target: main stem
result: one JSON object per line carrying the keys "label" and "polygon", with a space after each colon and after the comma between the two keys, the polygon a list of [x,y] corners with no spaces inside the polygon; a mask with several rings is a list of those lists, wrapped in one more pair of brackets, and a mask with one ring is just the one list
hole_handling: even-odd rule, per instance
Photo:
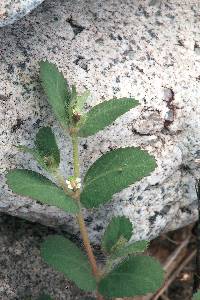
{"label": "main stem", "polygon": [[[85,223],[81,209],[80,196],[80,192],[78,189],[75,194],[75,197],[77,201],[80,208],[80,212],[77,216],[77,220],[79,225],[80,231],[83,241],[85,249],[86,250],[89,261],[92,268],[93,273],[97,281],[98,281],[99,277],[99,273],[95,257],[90,242],[87,229]],[[80,177],[79,156],[78,145],[78,138],[76,134],[72,134],[73,155],[74,177]],[[97,292],[97,300],[104,300],[102,296]]]}

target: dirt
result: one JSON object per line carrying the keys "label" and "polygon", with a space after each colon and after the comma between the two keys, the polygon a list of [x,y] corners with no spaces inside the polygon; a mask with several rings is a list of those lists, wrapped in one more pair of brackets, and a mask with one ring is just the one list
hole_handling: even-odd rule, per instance
{"label": "dirt", "polygon": [[[72,283],[66,280],[64,276],[50,269],[47,265],[43,263],[40,257],[40,243],[50,234],[58,233],[66,235],[75,242],[80,245],[80,241],[74,236],[68,235],[60,230],[54,230],[39,224],[29,222],[13,217],[5,215],[0,215],[0,300],[23,300],[36,299],[42,291],[51,295],[54,300],[83,300],[90,296],[82,292]],[[190,240],[188,244],[181,253],[178,258],[182,263],[194,250],[196,246],[196,236],[195,225],[191,225],[182,229],[163,235],[152,241],[148,252],[160,260],[163,265],[175,251],[190,235]],[[193,289],[193,277],[195,270],[195,256],[183,269],[164,292],[162,296],[158,300],[191,300]],[[173,264],[178,263],[174,259]],[[102,259],[100,255],[97,256]]]}

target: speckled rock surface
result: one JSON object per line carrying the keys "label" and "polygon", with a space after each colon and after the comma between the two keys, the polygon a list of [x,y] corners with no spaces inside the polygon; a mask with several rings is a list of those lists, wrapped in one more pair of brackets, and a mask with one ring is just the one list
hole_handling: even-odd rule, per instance
{"label": "speckled rock surface", "polygon": [[[64,141],[60,128],[52,115],[38,80],[38,61],[47,58],[57,64],[71,84],[76,83],[80,92],[85,87],[91,90],[93,96],[87,104],[91,106],[104,99],[125,96],[133,96],[140,101],[141,106],[117,120],[113,126],[81,142],[80,151],[83,171],[104,152],[122,146],[140,146],[156,156],[158,167],[156,171],[149,177],[123,191],[114,197],[112,202],[104,208],[94,212],[93,217],[87,216],[87,222],[93,241],[97,242],[108,219],[114,214],[125,214],[135,223],[135,238],[155,237],[161,232],[180,227],[196,219],[196,198],[194,186],[194,176],[199,176],[199,166],[194,160],[200,156],[199,142],[200,138],[199,104],[200,88],[200,28],[199,15],[200,3],[196,1],[158,1],[153,0],[139,1],[126,0],[86,1],[47,0],[29,15],[13,25],[0,30],[1,49],[0,56],[1,65],[0,74],[0,104],[1,168],[1,182],[0,211],[50,225],[59,225],[67,229],[67,222],[73,228],[73,222],[63,213],[56,209],[44,207],[32,201],[11,194],[5,185],[4,174],[7,168],[22,167],[39,170],[29,157],[19,153],[13,148],[12,144],[32,145],[34,137],[40,126],[52,124],[64,157],[72,157],[68,138]],[[61,167],[64,173],[71,173],[71,165]]]}
{"label": "speckled rock surface", "polygon": [[45,0],[1,0],[0,7],[0,27],[4,27],[5,26],[13,23],[27,14],[44,1]]}
{"label": "speckled rock surface", "polygon": [[40,246],[42,241],[50,234],[61,234],[61,232],[57,232],[50,230],[46,227],[36,224],[35,225],[13,217],[0,216],[0,240],[1,244],[0,251],[0,281],[1,285],[0,290],[0,299],[5,300],[35,300],[42,292],[47,293],[55,300],[84,300],[86,295],[82,292],[73,284],[67,281],[63,275],[53,271],[43,262],[40,256]]}

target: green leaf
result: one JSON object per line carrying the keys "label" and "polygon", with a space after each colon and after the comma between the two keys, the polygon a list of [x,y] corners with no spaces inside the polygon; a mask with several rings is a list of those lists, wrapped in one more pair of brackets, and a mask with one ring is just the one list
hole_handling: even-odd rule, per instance
{"label": "green leaf", "polygon": [[133,228],[131,223],[129,219],[123,216],[119,216],[113,218],[107,227],[102,240],[102,247],[105,252],[110,253],[112,252],[113,248],[118,242],[121,238],[124,238],[126,242],[127,240],[128,242],[131,237]]}
{"label": "green leaf", "polygon": [[51,128],[49,127],[41,127],[36,136],[36,139],[35,144],[36,148],[31,148],[24,146],[20,145],[15,146],[21,151],[31,154],[38,163],[40,165],[46,170],[48,171],[51,169],[56,169],[59,167],[60,159],[60,153],[57,145],[56,140]]}
{"label": "green leaf", "polygon": [[37,300],[54,300],[48,295],[44,294],[40,296]]}
{"label": "green leaf", "polygon": [[82,93],[83,94],[78,95],[75,86],[72,86],[71,100],[68,109],[69,119],[70,127],[73,127],[80,128],[84,120],[84,116],[82,113],[84,105],[86,101],[90,94],[91,93],[87,90]]}
{"label": "green leaf", "polygon": [[129,255],[132,255],[138,253],[143,252],[147,249],[148,245],[148,241],[142,240],[144,241],[139,241],[131,243],[127,243],[127,244],[121,247],[117,248],[111,256],[112,259],[116,259],[121,257],[125,257]]}
{"label": "green leaf", "polygon": [[116,298],[119,297],[132,297],[137,296],[144,295],[148,293],[152,293],[159,289],[163,281],[164,277],[164,273],[159,263],[152,258],[147,256],[132,256],[117,266],[99,282],[99,292],[104,296]]}
{"label": "green leaf", "polygon": [[55,206],[65,211],[66,212],[74,214],[78,212],[79,209],[73,199],[66,195],[63,190],[58,187],[53,183],[45,177],[38,173],[28,170],[16,169],[8,172],[6,176],[7,178],[7,183],[14,193],[24,196],[30,197],[44,204]]}
{"label": "green leaf", "polygon": [[75,109],[77,110],[75,111],[82,112],[83,110],[83,108],[87,100],[90,95],[90,91],[89,90],[85,90],[82,94],[78,95],[76,99],[76,104],[77,102]]}
{"label": "green leaf", "polygon": [[36,140],[35,142],[36,148],[41,157],[46,165],[54,168],[58,168],[59,167],[60,159],[60,154],[56,141],[55,137],[50,127],[41,127],[36,136]]}
{"label": "green leaf", "polygon": [[86,208],[90,208],[97,207],[101,204],[103,204],[111,200],[113,194],[118,192],[132,184],[140,180],[144,177],[149,175],[156,167],[156,162],[153,156],[149,155],[148,152],[139,148],[128,148],[122,148],[108,152],[96,161],[88,170],[84,179],[84,183],[83,190],[81,194],[81,202]]}
{"label": "green leaf", "polygon": [[78,133],[78,135],[82,137],[86,137],[94,134],[103,129],[107,126],[111,124],[121,115],[125,113],[140,104],[137,100],[129,98],[121,98],[119,99],[114,99],[107,101],[105,101],[95,106],[86,114],[84,123],[80,129]]}
{"label": "green leaf", "polygon": [[16,146],[19,150],[24,152],[27,153],[31,154],[35,160],[36,160],[38,164],[42,166],[44,169],[48,171],[48,169],[45,163],[44,162],[43,158],[41,157],[37,149],[30,148],[26,146],[20,145],[16,145],[15,148]]}
{"label": "green leaf", "polygon": [[192,300],[200,300],[200,291],[198,291],[198,292],[194,294]]}
{"label": "green leaf", "polygon": [[42,243],[41,254],[45,262],[52,266],[56,270],[64,274],[69,279],[75,282],[78,287],[86,291],[92,291],[96,289],[96,283],[94,277],[93,277],[91,268],[88,261],[87,257],[75,244],[61,236],[56,235],[48,237],[46,241]]}
{"label": "green leaf", "polygon": [[61,123],[62,127],[67,128],[68,120],[67,112],[67,108],[69,104],[71,94],[68,86],[63,75],[54,64],[50,63],[47,61],[41,61],[40,64],[40,78],[45,92],[48,98],[48,101],[51,106],[54,113],[60,123]]}

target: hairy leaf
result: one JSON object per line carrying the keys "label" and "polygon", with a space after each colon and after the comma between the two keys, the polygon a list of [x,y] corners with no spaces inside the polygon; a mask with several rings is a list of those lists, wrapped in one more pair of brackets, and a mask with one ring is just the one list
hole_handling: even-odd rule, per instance
{"label": "hairy leaf", "polygon": [[79,210],[76,204],[73,199],[66,195],[63,190],[58,187],[48,179],[40,174],[30,170],[16,169],[8,172],[6,176],[7,178],[7,183],[14,193],[24,196],[30,197],[44,204],[55,206],[65,211],[66,212],[75,214]]}
{"label": "hairy leaf", "polygon": [[110,253],[112,252],[113,248],[118,242],[121,238],[125,238],[123,239],[128,242],[132,235],[132,229],[133,231],[132,225],[129,219],[123,216],[119,216],[113,218],[107,227],[102,240],[102,247],[105,252]]}
{"label": "hairy leaf", "polygon": [[111,124],[121,115],[125,113],[140,104],[137,100],[129,98],[121,98],[119,99],[114,99],[107,101],[105,101],[95,106],[86,114],[84,123],[80,129],[78,135],[82,137],[86,137],[94,134],[103,129],[107,126]]}
{"label": "hairy leaf", "polygon": [[119,297],[131,297],[143,295],[155,292],[161,285],[163,281],[164,277],[163,271],[160,265],[157,261],[150,257],[146,256],[132,256],[117,266],[100,281],[99,286],[99,292],[104,296],[116,298]]}
{"label": "hairy leaf", "polygon": [[20,145],[15,146],[21,151],[25,153],[28,153],[32,155],[35,160],[36,160],[38,164],[42,166],[44,169],[48,171],[47,165],[45,164],[43,159],[40,155],[40,154],[37,149],[33,148],[30,148],[26,146]]}
{"label": "hairy leaf", "polygon": [[138,253],[143,252],[147,249],[148,245],[148,241],[143,240],[141,241],[134,242],[132,243],[128,243],[125,245],[116,249],[114,252],[113,254],[112,252],[111,258],[114,259],[122,257],[127,257],[125,256],[132,255]]}
{"label": "hairy leaf", "polygon": [[194,294],[192,300],[200,300],[200,291],[198,291],[198,292]]}
{"label": "hairy leaf", "polygon": [[49,127],[41,127],[36,136],[36,139],[35,144],[38,151],[38,152],[43,159],[44,163],[53,167],[58,167],[60,162],[60,153],[57,145],[56,140],[51,128]]}
{"label": "hairy leaf", "polygon": [[83,190],[81,194],[81,201],[84,206],[88,208],[98,207],[101,204],[103,204],[111,200],[112,196],[123,189],[147,176],[154,170],[156,166],[156,162],[153,156],[149,155],[147,151],[142,150],[139,148],[133,148],[130,147],[126,148],[122,148],[108,152],[96,161],[88,170],[84,179],[84,183]]}
{"label": "hairy leaf", "polygon": [[93,277],[91,268],[89,264],[87,256],[78,248],[75,244],[61,236],[56,235],[48,237],[46,241],[42,243],[41,254],[45,262],[52,266],[56,270],[64,274],[69,279],[75,282],[78,287],[86,291],[92,291],[96,289],[96,283],[94,277]]}
{"label": "hairy leaf", "polygon": [[26,146],[20,145],[15,146],[21,151],[31,154],[38,164],[42,166],[45,170],[49,171],[51,169],[56,169],[59,167],[60,159],[60,154],[56,141],[55,137],[50,127],[41,127],[36,136],[35,146],[37,147],[33,148],[30,148]]}
{"label": "hairy leaf", "polygon": [[67,112],[67,107],[69,103],[70,99],[70,91],[66,81],[62,73],[57,69],[56,65],[53,64],[47,61],[43,61],[41,62],[40,63],[40,77],[42,84],[43,87],[48,98],[48,101],[51,106],[54,113],[60,123],[61,123],[62,127],[67,128],[68,119]]}

